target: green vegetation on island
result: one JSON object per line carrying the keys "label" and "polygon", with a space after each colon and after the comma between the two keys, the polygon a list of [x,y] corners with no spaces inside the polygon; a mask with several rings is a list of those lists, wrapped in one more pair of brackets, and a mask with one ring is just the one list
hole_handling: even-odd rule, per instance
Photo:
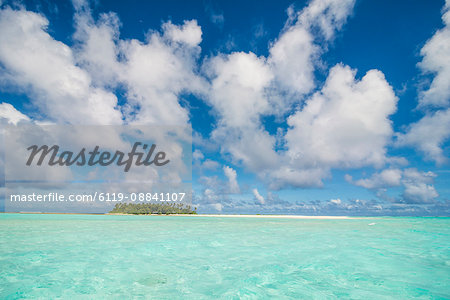
{"label": "green vegetation on island", "polygon": [[141,203],[137,204],[133,203],[117,203],[114,208],[110,213],[123,214],[196,214],[196,208],[192,209],[190,205],[185,205],[182,203],[159,204],[155,203]]}

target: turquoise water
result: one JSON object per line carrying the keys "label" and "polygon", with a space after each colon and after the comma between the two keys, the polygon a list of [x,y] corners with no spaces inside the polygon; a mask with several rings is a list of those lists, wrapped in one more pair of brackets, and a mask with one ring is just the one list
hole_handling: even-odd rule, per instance
{"label": "turquoise water", "polygon": [[93,299],[117,298],[208,299],[214,298],[225,299],[297,298],[316,299],[350,298],[357,299],[441,299],[450,298],[450,218],[390,218],[347,220],[314,220],[145,216],[40,215],[0,214],[0,299],[34,298]]}

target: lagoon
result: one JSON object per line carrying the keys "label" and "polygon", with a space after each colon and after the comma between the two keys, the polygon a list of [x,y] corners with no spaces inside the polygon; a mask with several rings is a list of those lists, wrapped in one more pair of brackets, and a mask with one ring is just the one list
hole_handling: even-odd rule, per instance
{"label": "lagoon", "polygon": [[9,214],[0,214],[0,299],[37,298],[68,298],[105,299],[143,298],[174,299],[295,298],[322,299],[344,298],[363,299],[450,298],[450,218],[406,218],[314,219],[255,218],[157,216]]}

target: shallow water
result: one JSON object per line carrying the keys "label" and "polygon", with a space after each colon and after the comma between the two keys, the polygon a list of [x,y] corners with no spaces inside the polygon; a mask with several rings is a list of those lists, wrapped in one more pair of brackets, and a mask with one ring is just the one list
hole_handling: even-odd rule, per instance
{"label": "shallow water", "polygon": [[226,299],[243,298],[300,298],[315,299],[346,298],[361,299],[450,298],[450,218],[376,218],[341,220],[311,220],[289,219],[142,216],[45,215],[0,214],[0,299],[33,298],[80,298],[93,299],[116,298],[159,298],[167,299],[182,298],[199,299],[222,298]]}

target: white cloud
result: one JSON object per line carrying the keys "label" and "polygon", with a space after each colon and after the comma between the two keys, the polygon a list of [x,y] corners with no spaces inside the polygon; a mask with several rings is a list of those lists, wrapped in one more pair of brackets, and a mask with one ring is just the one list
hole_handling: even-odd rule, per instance
{"label": "white cloud", "polygon": [[433,185],[427,185],[423,183],[415,183],[413,184],[405,184],[405,190],[403,196],[407,203],[413,203],[417,204],[426,203],[433,203],[433,200],[439,196]]}
{"label": "white cloud", "polygon": [[[340,29],[353,9],[355,0],[346,0],[342,1],[332,0],[316,0],[310,2],[308,6],[298,13],[294,13],[290,7],[289,11],[289,18],[284,30],[278,39],[272,46],[270,50],[269,62],[273,69],[276,76],[275,80],[279,86],[291,93],[301,95],[310,91],[314,86],[314,69],[320,55],[326,47],[325,41],[332,39],[336,30]],[[318,39],[322,44],[315,43],[320,36],[316,36],[312,34],[313,31],[321,33],[322,39]],[[283,98],[287,98],[285,94]],[[276,99],[279,101],[283,99]]]}
{"label": "white cloud", "polygon": [[263,196],[262,197],[256,188],[255,187],[252,191],[253,194],[255,198],[258,202],[260,204],[265,204],[265,200]]}
{"label": "white cloud", "polygon": [[346,66],[338,65],[332,68],[323,88],[309,99],[302,110],[289,117],[288,123],[291,127],[286,135],[290,156],[301,161],[303,165],[314,164],[323,164],[332,166],[351,167],[369,165],[381,166],[385,162],[386,146],[393,133],[389,116],[396,111],[397,98],[381,72],[376,70],[371,70],[359,81],[354,79],[355,72]]}
{"label": "white cloud", "polygon": [[320,47],[313,43],[314,39],[312,35],[307,29],[302,26],[292,26],[287,29],[272,46],[270,49],[269,63],[271,64],[276,75],[277,84],[288,91],[292,91],[299,94],[304,94],[310,91],[314,86],[314,78],[313,74],[314,68],[314,62],[317,58]]}
{"label": "white cloud", "polygon": [[373,190],[377,190],[377,196],[387,199],[392,202],[399,202],[395,198],[389,197],[385,195],[386,189],[390,187],[403,187],[403,193],[400,202],[404,202],[412,204],[422,204],[433,203],[435,198],[439,196],[433,185],[433,180],[437,175],[432,172],[421,172],[414,168],[408,168],[404,170],[396,169],[386,169],[378,173],[374,173],[371,177],[354,181],[351,176],[347,175],[346,180],[352,184]]}
{"label": "white cloud", "polygon": [[252,53],[237,52],[227,56],[219,55],[210,60],[207,66],[209,75],[212,79],[211,94],[208,100],[212,105],[221,118],[220,120],[224,126],[235,127],[247,127],[259,122],[259,115],[268,113],[270,107],[264,93],[264,88],[268,86],[273,77],[270,70],[266,64],[264,57],[258,57]]}
{"label": "white cloud", "polygon": [[220,203],[213,203],[212,205],[211,203],[212,209],[213,207],[216,211],[221,212],[223,208],[223,205]]}
{"label": "white cloud", "polygon": [[338,205],[342,204],[341,203],[341,199],[337,198],[338,199],[331,199],[330,202],[331,203]]}
{"label": "white cloud", "polygon": [[219,190],[220,187],[223,186],[222,182],[219,181],[217,176],[201,176],[199,180],[200,183],[208,189],[213,190]]}
{"label": "white cloud", "polygon": [[23,120],[28,121],[29,119],[28,117],[17,110],[10,104],[8,103],[0,103],[0,119],[6,119],[7,123],[8,123],[16,125],[19,121]]}
{"label": "white cloud", "polygon": [[419,108],[426,110],[425,116],[417,122],[410,125],[404,134],[398,134],[397,146],[412,146],[416,148],[424,154],[426,160],[433,160],[438,164],[443,164],[448,160],[442,149],[443,144],[449,139],[450,135],[450,3],[447,1],[443,9],[443,19],[445,27],[437,31],[421,50],[421,54],[424,58],[419,64],[420,68],[426,73],[433,74],[434,77],[428,89],[422,91],[419,95]]}
{"label": "white cloud", "polygon": [[192,47],[199,45],[202,40],[202,33],[201,29],[198,25],[196,20],[192,20],[190,21],[184,21],[184,24],[180,26],[172,24],[170,21],[163,24],[162,29],[163,27],[164,35],[167,36],[171,40],[175,42],[184,43]]}
{"label": "white cloud", "polygon": [[276,155],[272,148],[276,140],[264,130],[260,121],[261,115],[270,113],[270,106],[265,96],[264,91],[272,79],[272,75],[263,57],[258,57],[252,53],[239,52],[226,56],[217,56],[210,60],[206,66],[212,79],[210,93],[208,99],[218,117],[217,127],[211,134],[212,139],[221,146],[222,153],[229,153],[234,163],[238,164],[242,163],[252,171],[256,171],[267,166],[276,159]]}
{"label": "white cloud", "polygon": [[270,188],[274,190],[278,190],[287,187],[301,187],[305,188],[310,187],[322,187],[323,185],[322,180],[331,176],[330,174],[330,170],[326,167],[304,168],[292,166],[287,162],[281,160],[280,163],[282,165],[277,168],[272,170],[270,169],[265,171],[263,174],[264,179],[268,182]]}
{"label": "white cloud", "polygon": [[429,172],[419,172],[417,169],[411,168],[404,171],[404,177],[403,182],[405,189],[403,194],[403,198],[405,202],[410,203],[421,204],[432,203],[439,195],[432,184],[433,182],[433,178],[436,177],[436,174]]}
{"label": "white cloud", "polygon": [[448,140],[450,136],[450,108],[445,110],[440,110],[436,112],[425,115],[421,120],[409,126],[408,131],[404,134],[398,134],[397,146],[411,145],[415,147],[425,154],[425,159],[430,160],[434,160],[436,163],[441,164],[445,163],[448,159],[443,153],[442,146],[446,140]]}
{"label": "white cloud", "polygon": [[224,166],[223,169],[223,171],[228,180],[228,183],[229,193],[239,193],[240,191],[239,185],[237,181],[237,172],[232,168],[228,166]]}
{"label": "white cloud", "polygon": [[200,208],[204,211],[208,211],[211,210],[221,212],[224,206],[221,202],[221,196],[217,195],[212,189],[208,188],[206,188],[203,192],[201,196],[202,197],[196,197],[193,204],[196,207]]}
{"label": "white cloud", "polygon": [[198,147],[207,152],[217,152],[219,149],[219,145],[218,145],[212,140],[208,138],[204,138],[201,134],[193,130],[192,133],[192,140],[193,146]]}
{"label": "white cloud", "polygon": [[202,39],[202,31],[196,20],[186,21],[180,26],[170,22],[162,23],[162,32],[148,31],[145,43],[134,39],[126,40],[119,39],[120,22],[114,13],[102,14],[96,23],[93,19],[88,5],[84,1],[75,4],[76,10],[75,18],[77,30],[75,36],[78,42],[76,56],[82,66],[92,73],[96,83],[102,86],[114,86],[120,83],[126,90],[127,103],[122,107],[125,120],[130,123],[142,123],[187,125],[189,121],[188,111],[179,104],[179,95],[185,92],[200,94],[204,92],[206,84],[205,80],[197,75],[197,59],[201,51],[199,44]]}
{"label": "white cloud", "polygon": [[87,3],[85,3],[84,9],[78,9],[75,15],[74,19],[76,30],[74,37],[77,42],[75,49],[75,57],[80,65],[88,71],[96,85],[108,87],[115,87],[119,80],[118,75],[121,71],[122,66],[117,60],[119,50],[116,45],[119,41],[119,34],[120,22],[118,17],[115,13],[101,14],[97,22],[94,21],[89,12],[89,8]]}
{"label": "white cloud", "polygon": [[[212,56],[203,63],[198,61],[201,49],[202,31],[196,20],[185,21],[179,25],[170,22],[163,23],[160,31],[148,30],[145,41],[120,39],[120,21],[114,13],[103,14],[95,21],[86,2],[75,1],[75,46],[71,48],[51,37],[47,32],[48,20],[41,15],[23,10],[4,9],[0,13],[0,61],[4,67],[2,78],[30,90],[43,114],[53,120],[76,123],[130,123],[189,124],[189,111],[180,104],[180,94],[191,93],[201,96],[211,107],[218,120],[209,139],[204,140],[197,134],[198,143],[207,154],[206,144],[215,151],[218,144],[222,154],[234,163],[254,172],[267,183],[270,188],[323,186],[323,180],[330,177],[332,168],[382,167],[394,159],[386,157],[386,149],[392,138],[392,124],[388,117],[396,111],[397,98],[381,71],[371,70],[360,80],[355,78],[356,71],[347,66],[337,65],[331,69],[323,87],[304,100],[316,87],[314,72],[321,63],[320,57],[350,14],[355,0],[313,0],[302,10],[296,13],[291,10],[284,29],[270,47],[268,57],[242,52]],[[450,16],[447,10],[443,17],[446,27],[436,33],[422,50],[423,60],[420,64],[423,71],[437,74],[429,89],[420,95],[421,106],[448,106],[448,29]],[[411,125],[407,134],[399,136],[399,145],[414,145],[438,162],[446,161],[441,146],[450,134],[450,109],[429,113],[419,122]],[[431,202],[438,195],[431,183],[391,167],[368,178],[355,181],[347,177],[350,182],[371,189],[401,185],[405,187],[404,200],[415,203]],[[204,189],[204,197],[216,202],[227,193],[240,193],[236,170],[226,165],[223,170],[228,182],[221,187]],[[262,118],[268,116],[283,117],[296,109],[288,118],[289,129],[278,129],[276,137],[266,130]],[[193,157],[203,169],[213,170],[219,167],[218,162],[206,158],[200,150],[195,150]],[[27,117],[5,104],[0,104],[0,117],[6,114],[11,122]],[[109,91],[118,86],[125,89],[126,104],[118,108],[116,96]],[[252,193],[260,203],[272,201],[269,192],[265,200],[255,188]],[[206,79],[200,75],[199,66],[203,67]]]}
{"label": "white cloud", "polygon": [[[222,154],[229,155],[233,163],[243,166],[265,180],[273,190],[287,186],[299,187],[321,186],[323,179],[329,177],[331,168],[352,168],[370,165],[381,167],[386,161],[386,147],[392,136],[390,116],[396,109],[397,98],[381,72],[376,70],[369,71],[360,82],[354,79],[355,71],[337,64],[331,71],[324,88],[307,101],[305,107],[288,118],[289,129],[285,135],[271,136],[261,124],[261,116],[276,115],[292,109],[293,101],[289,95],[300,95],[308,93],[314,86],[314,72],[319,54],[323,51],[318,45],[332,39],[335,31],[341,28],[353,8],[354,1],[315,0],[311,2],[306,8],[296,14],[291,9],[289,19],[284,30],[270,48],[269,58],[258,57],[252,53],[239,52],[214,57],[204,66],[211,81],[211,87],[208,99],[218,117],[218,124],[211,136],[216,143],[221,145]],[[286,145],[286,151],[274,151],[277,144]]]}
{"label": "white cloud", "polygon": [[212,170],[217,170],[220,166],[220,164],[216,161],[209,159],[205,159],[204,154],[198,149],[196,149],[193,153],[192,158],[193,156],[193,167],[198,171],[203,172],[201,171]]}
{"label": "white cloud", "polygon": [[442,19],[445,27],[437,31],[421,50],[421,55],[423,56],[423,60],[419,63],[420,68],[425,72],[435,75],[430,87],[426,90],[421,92],[419,106],[427,106],[448,107],[450,104],[450,7],[447,1],[443,11]]}
{"label": "white cloud", "polygon": [[4,68],[1,77],[7,82],[24,88],[30,91],[35,105],[50,119],[63,122],[91,124],[120,124],[122,120],[121,113],[116,109],[117,99],[115,95],[102,89],[93,86],[90,75],[82,69],[76,66],[72,50],[66,45],[53,39],[47,32],[48,21],[43,15],[21,9],[17,11],[7,7],[0,11],[0,61]]}
{"label": "white cloud", "polygon": [[194,161],[200,161],[204,159],[204,156],[202,152],[198,149],[197,149],[193,152],[192,157]]}
{"label": "white cloud", "polygon": [[[340,28],[353,8],[354,1],[327,1],[317,0],[311,2],[306,8],[295,15],[290,10],[290,17],[278,40],[271,45],[269,58],[259,57],[252,53],[235,52],[228,55],[219,55],[210,59],[204,68],[211,81],[211,88],[207,99],[218,117],[217,127],[211,134],[212,139],[221,145],[221,153],[230,156],[233,163],[242,165],[262,177],[267,177],[269,172],[277,175],[270,175],[272,187],[283,186],[286,181],[288,185],[299,186],[321,185],[320,179],[330,174],[328,169],[307,170],[303,175],[298,169],[298,165],[292,167],[290,158],[285,158],[274,150],[277,140],[281,141],[282,137],[276,138],[268,133],[261,122],[261,116],[273,115],[278,116],[293,108],[293,99],[290,95],[302,95],[310,91],[314,86],[313,74],[317,57],[321,50],[318,43],[332,39],[335,30]],[[322,37],[318,39],[312,34],[318,27]],[[319,179],[308,177],[311,171],[321,175]]]}
{"label": "white cloud", "polygon": [[314,0],[299,14],[298,22],[309,27],[315,27],[319,28],[325,39],[329,39],[333,38],[334,32],[342,27],[354,7],[355,0],[346,0],[342,1],[332,0]]}
{"label": "white cloud", "polygon": [[218,200],[217,195],[212,191],[214,190],[209,189],[205,189],[204,192],[204,196],[209,200],[212,202],[214,202]]}
{"label": "white cloud", "polygon": [[346,179],[353,184],[359,186],[369,189],[375,189],[382,188],[399,186],[401,185],[402,171],[399,169],[386,169],[378,173],[374,173],[370,178],[360,179],[354,182],[352,182],[352,178],[347,176]]}
{"label": "white cloud", "polygon": [[[179,124],[184,125],[188,123],[189,118],[187,110],[179,104],[179,95],[183,92],[189,92],[200,93],[203,88],[203,80],[195,74],[195,59],[198,55],[200,48],[191,44],[174,45],[171,40],[167,40],[164,35],[155,32],[149,34],[146,44],[136,40],[125,41],[121,42],[121,51],[125,57],[126,63],[122,69],[121,80],[128,87],[127,96],[130,107],[138,107],[137,111],[133,109],[132,114],[127,116],[131,119],[133,114],[137,113],[134,121],[138,123]],[[180,29],[179,34],[186,32]],[[177,34],[176,41],[181,38]],[[191,41],[191,37],[185,37]],[[190,36],[190,32],[185,33]]]}
{"label": "white cloud", "polygon": [[[397,98],[381,72],[376,70],[371,70],[359,81],[355,79],[355,71],[346,66],[338,65],[332,68],[323,88],[308,100],[303,108],[288,118],[289,129],[286,134],[287,156],[291,165],[295,168],[311,174],[305,174],[305,185],[315,181],[320,187],[322,178],[328,174],[330,168],[353,168],[372,165],[380,168],[386,161],[386,148],[393,133],[389,117],[396,109]],[[293,170],[289,172],[284,172],[284,177],[293,177],[298,180],[298,171]],[[297,186],[302,186],[300,181]]]}
{"label": "white cloud", "polygon": [[201,166],[204,170],[217,170],[220,166],[220,164],[216,161],[209,159],[205,159]]}

